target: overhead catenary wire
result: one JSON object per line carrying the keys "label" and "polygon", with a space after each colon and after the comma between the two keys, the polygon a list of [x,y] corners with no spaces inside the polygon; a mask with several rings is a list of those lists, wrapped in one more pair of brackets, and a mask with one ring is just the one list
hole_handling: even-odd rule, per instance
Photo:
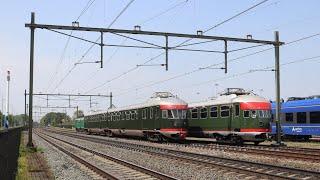
{"label": "overhead catenary wire", "polygon": [[[189,1],[187,0],[182,2],[181,2],[173,6],[168,8],[152,17],[138,24],[138,25],[142,26],[141,25],[145,24],[158,17],[172,10],[181,5],[183,5]],[[112,60],[114,56],[118,53],[120,49],[124,44],[127,40],[127,38],[125,38],[122,42],[117,48],[107,61],[104,62],[104,64],[106,64]],[[96,74],[102,69],[99,69],[97,70],[86,80],[84,84],[85,84],[94,77],[96,76]],[[73,91],[76,89],[72,90]],[[135,68],[137,68],[136,66]],[[77,89],[79,89],[78,87]]]}
{"label": "overhead catenary wire", "polygon": [[[75,68],[76,66],[76,64],[80,63],[87,54],[91,51],[95,44],[96,43],[100,40],[101,36],[99,36],[95,42],[94,40],[94,42],[89,48],[74,65],[67,73],[59,82],[51,92],[51,93],[59,87],[62,83],[69,75]],[[120,17],[128,8],[134,1],[135,0],[131,0],[124,8],[116,17],[109,25],[107,28],[110,28]]]}
{"label": "overhead catenary wire", "polygon": [[[218,63],[204,67],[205,68],[198,69],[181,74],[170,78],[155,82],[145,86],[137,88],[131,88],[134,89],[123,93],[116,94],[113,96],[118,96],[132,92],[138,90],[153,86],[161,83],[165,82],[182,77],[188,75],[204,70],[208,68],[214,67],[218,65],[224,64],[224,62],[220,62],[222,63]],[[258,54],[274,49],[274,47],[270,47],[272,48],[268,48],[261,50],[245,55],[235,58],[228,60],[228,62],[237,61],[235,60],[243,59],[243,58]],[[286,46],[305,40],[315,37],[320,35],[320,33],[317,33],[315,34],[301,38],[291,41],[281,46]]]}
{"label": "overhead catenary wire", "polygon": [[[55,78],[62,63],[68,46],[69,46],[70,40],[70,36],[72,35],[73,31],[71,31],[69,35],[68,39],[60,57],[60,60],[56,67],[56,71],[55,69],[54,73],[51,78],[50,78],[48,87],[46,88],[46,92],[48,91],[51,86],[53,82],[53,81]],[[75,22],[79,20],[82,15],[86,12],[95,1],[96,0],[89,0],[86,5],[83,9],[82,11],[75,21]]]}
{"label": "overhead catenary wire", "polygon": [[[225,23],[230,21],[235,18],[247,12],[264,3],[268,1],[269,0],[265,0],[261,2],[252,6],[249,8],[231,17],[226,20],[219,23],[212,27],[211,27],[204,31],[207,32],[215,28],[220,26]],[[88,93],[97,89],[123,76],[124,75],[129,73],[133,71],[139,67],[139,66],[132,68],[127,71],[126,71],[119,75],[114,78],[111,79],[106,81],[100,85],[97,86],[86,92],[84,93]],[[152,61],[165,54],[167,53],[165,52],[163,52],[147,61],[141,64],[144,65]],[[177,48],[183,45],[193,39],[191,38],[183,42],[176,46],[175,46],[171,48]],[[188,74],[190,74],[189,72]]]}
{"label": "overhead catenary wire", "polygon": [[[214,82],[222,80],[227,79],[234,77],[242,76],[243,75],[252,73],[259,72],[259,70],[266,70],[270,69],[270,70],[276,66],[269,66],[267,67],[258,69],[257,71],[248,71],[232,75],[216,79],[203,82],[199,83],[197,83],[184,87],[185,88],[191,87],[193,86],[197,86]],[[288,65],[302,62],[307,61],[308,61],[320,58],[320,55],[315,55],[317,56],[314,56],[297,60],[280,64],[280,68],[281,67]],[[176,89],[175,89],[173,90],[178,90]]]}

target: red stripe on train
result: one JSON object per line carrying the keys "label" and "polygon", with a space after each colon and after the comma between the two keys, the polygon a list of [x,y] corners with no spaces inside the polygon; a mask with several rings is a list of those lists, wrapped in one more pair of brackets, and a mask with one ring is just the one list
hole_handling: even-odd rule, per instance
{"label": "red stripe on train", "polygon": [[271,129],[265,128],[260,128],[256,129],[240,129],[240,132],[271,132]]}
{"label": "red stripe on train", "polygon": [[240,102],[240,109],[243,110],[259,110],[257,109],[271,110],[271,104],[268,102]]}
{"label": "red stripe on train", "polygon": [[187,109],[188,105],[160,105],[160,109],[162,110],[171,109]]}
{"label": "red stripe on train", "polygon": [[179,132],[182,131],[187,131],[187,128],[161,128],[160,131],[166,132],[179,131]]}

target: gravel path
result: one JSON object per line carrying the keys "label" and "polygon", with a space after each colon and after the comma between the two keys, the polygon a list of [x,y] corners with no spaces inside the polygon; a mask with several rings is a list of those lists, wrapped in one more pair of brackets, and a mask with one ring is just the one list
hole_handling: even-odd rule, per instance
{"label": "gravel path", "polygon": [[44,149],[44,154],[50,167],[51,167],[51,171],[54,173],[55,179],[60,180],[69,180],[73,179],[82,180],[88,180],[92,179],[91,177],[86,174],[89,172],[85,172],[85,169],[80,164],[76,162],[70,157],[54,147],[41,139],[37,135],[33,134],[33,139],[36,143],[38,147],[40,147]]}

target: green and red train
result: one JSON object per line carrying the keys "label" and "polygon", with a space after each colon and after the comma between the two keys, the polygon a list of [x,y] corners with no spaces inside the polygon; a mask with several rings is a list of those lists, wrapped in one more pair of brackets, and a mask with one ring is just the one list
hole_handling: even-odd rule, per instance
{"label": "green and red train", "polygon": [[216,99],[211,99],[206,101],[193,103],[188,104],[188,136],[197,137],[205,137],[214,138],[219,142],[230,142],[234,143],[253,142],[257,145],[267,139],[267,134],[271,132],[271,106],[269,101],[259,96],[246,92],[242,89],[238,88],[229,88]]}
{"label": "green and red train", "polygon": [[88,133],[94,133],[105,134],[109,136],[127,136],[144,137],[152,141],[162,141],[166,139],[171,139],[178,140],[186,138],[187,126],[187,120],[186,116],[187,110],[187,103],[170,93],[164,92],[158,92],[145,103],[141,104],[118,108],[111,108],[106,111],[93,113],[84,117],[84,130]]}
{"label": "green and red train", "polygon": [[250,142],[257,144],[267,139],[267,135],[271,130],[270,121],[271,123],[271,107],[269,102],[265,99],[259,96],[245,92],[243,89],[235,88],[228,88],[220,97],[206,101],[188,104],[170,93],[164,92],[155,93],[146,103],[118,108],[112,108],[102,112],[96,112],[76,120],[76,127],[77,131],[84,131],[90,133],[105,134],[109,136],[133,136],[146,138],[153,141],[174,140],[183,140],[186,136],[191,137],[196,137],[215,138],[219,142],[231,142],[235,143]]}

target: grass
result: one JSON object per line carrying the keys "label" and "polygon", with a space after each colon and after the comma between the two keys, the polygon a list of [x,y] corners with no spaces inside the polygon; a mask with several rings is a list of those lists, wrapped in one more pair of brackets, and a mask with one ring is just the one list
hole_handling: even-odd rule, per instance
{"label": "grass", "polygon": [[33,152],[32,150],[25,147],[24,148],[23,141],[24,140],[23,133],[21,136],[19,152],[18,165],[18,169],[16,177],[16,180],[29,180],[30,178],[28,176],[28,165],[27,156],[28,154]]}

